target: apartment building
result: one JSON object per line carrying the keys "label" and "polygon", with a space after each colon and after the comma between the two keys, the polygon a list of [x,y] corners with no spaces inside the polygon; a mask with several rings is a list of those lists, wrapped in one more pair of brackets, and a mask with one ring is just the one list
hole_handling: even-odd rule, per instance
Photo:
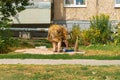
{"label": "apartment building", "polygon": [[110,16],[110,20],[112,20],[114,22],[119,22],[120,20],[120,0],[55,0],[53,1],[54,3],[54,22],[62,24],[66,24],[69,28],[70,27],[74,24],[78,24],[83,28],[87,28],[89,27],[89,23],[90,17],[100,14],[105,14]]}
{"label": "apartment building", "polygon": [[[29,6],[27,6],[25,11],[23,11],[14,17],[14,24],[21,27],[22,24],[22,27],[26,27],[28,31],[30,26],[31,27],[33,28],[30,30],[34,30],[34,33],[41,30],[39,28],[49,27],[49,24],[54,23],[55,23],[67,26],[68,29],[70,30],[74,24],[80,25],[81,29],[84,29],[89,28],[90,22],[90,17],[100,14],[105,14],[110,16],[110,20],[114,23],[116,23],[120,21],[120,0],[31,0],[29,1],[33,4]],[[39,34],[36,34],[32,36],[35,36]]]}

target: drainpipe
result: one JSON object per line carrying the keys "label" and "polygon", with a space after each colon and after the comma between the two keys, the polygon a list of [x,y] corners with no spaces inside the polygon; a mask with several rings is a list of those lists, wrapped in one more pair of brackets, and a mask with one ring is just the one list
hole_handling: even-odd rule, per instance
{"label": "drainpipe", "polygon": [[51,0],[51,20],[53,24],[54,18],[54,0]]}
{"label": "drainpipe", "polygon": [[96,0],[96,15],[100,14],[99,13],[99,2],[100,1]]}

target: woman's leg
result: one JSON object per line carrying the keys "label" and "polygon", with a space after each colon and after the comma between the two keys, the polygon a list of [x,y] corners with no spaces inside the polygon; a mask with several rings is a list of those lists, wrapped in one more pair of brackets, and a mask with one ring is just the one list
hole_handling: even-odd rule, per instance
{"label": "woman's leg", "polygon": [[55,53],[57,50],[57,43],[56,42],[52,42],[53,50]]}
{"label": "woman's leg", "polygon": [[58,52],[62,51],[61,50],[61,41],[59,41],[57,45],[58,48],[57,49]]}

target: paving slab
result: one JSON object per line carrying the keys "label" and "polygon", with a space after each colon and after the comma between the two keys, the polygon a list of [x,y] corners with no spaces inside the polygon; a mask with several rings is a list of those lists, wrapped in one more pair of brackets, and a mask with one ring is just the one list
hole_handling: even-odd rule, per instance
{"label": "paving slab", "polygon": [[46,59],[0,59],[0,64],[25,64],[29,65],[27,64],[41,65],[57,65],[66,64],[70,64],[74,65],[77,64],[86,65],[90,65],[94,66],[97,65],[95,66],[106,65],[120,65],[120,60],[93,60],[89,59],[91,60],[85,59],[79,59],[69,60],[65,60],[59,59],[61,60]]}

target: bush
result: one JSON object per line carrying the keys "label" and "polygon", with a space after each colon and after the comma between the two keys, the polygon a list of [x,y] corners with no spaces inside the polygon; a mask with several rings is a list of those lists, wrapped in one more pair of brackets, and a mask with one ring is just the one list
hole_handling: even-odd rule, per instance
{"label": "bush", "polygon": [[100,34],[98,39],[99,43],[101,43],[105,44],[110,40],[111,32],[111,22],[109,20],[109,16],[107,15],[101,14],[99,15],[93,16],[90,21],[90,28],[96,29],[100,30]]}
{"label": "bush", "polygon": [[11,51],[12,51],[13,46],[14,47],[17,47],[18,45],[17,39],[9,38],[3,38],[5,39],[0,39],[0,54],[7,53]]}
{"label": "bush", "polygon": [[93,44],[98,42],[98,39],[100,34],[100,30],[93,28],[95,29],[91,28],[86,30],[80,30],[80,26],[78,25],[74,25],[70,34],[71,39],[70,37],[69,42],[69,44],[73,46],[74,45],[77,38],[78,36],[79,43],[78,41],[79,45],[86,45]]}
{"label": "bush", "polygon": [[72,28],[72,30],[70,34],[70,39],[68,40],[70,44],[70,45],[74,45],[77,38],[78,37],[80,37],[80,33],[81,33],[79,25],[74,25]]}
{"label": "bush", "polygon": [[2,20],[4,21],[0,21],[0,53],[3,54],[1,53],[6,53],[10,51],[11,51],[11,47],[15,46],[16,42],[15,44],[16,40],[15,40],[10,36],[12,35],[9,29],[10,25],[9,23],[8,25],[9,21],[10,20]]}
{"label": "bush", "polygon": [[98,39],[100,34],[100,31],[97,29],[93,29],[92,28],[85,30],[81,31],[81,36],[79,38],[79,43],[85,45],[93,44],[98,43]]}
{"label": "bush", "polygon": [[117,29],[117,32],[112,34],[112,38],[115,45],[119,45],[120,43],[120,23],[118,23],[118,26],[117,24],[115,28]]}

